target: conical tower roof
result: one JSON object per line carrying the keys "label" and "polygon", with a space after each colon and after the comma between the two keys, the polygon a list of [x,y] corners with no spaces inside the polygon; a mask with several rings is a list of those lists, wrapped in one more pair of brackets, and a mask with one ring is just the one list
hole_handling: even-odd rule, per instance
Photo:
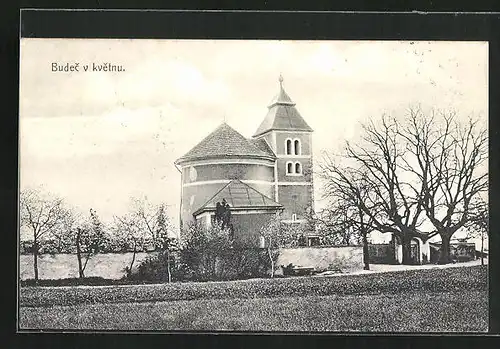
{"label": "conical tower roof", "polygon": [[250,140],[246,139],[246,138],[224,122],[205,138],[182,157],[175,161],[176,164],[191,160],[211,158],[238,157],[275,159],[275,156],[268,151],[265,151]]}
{"label": "conical tower roof", "polygon": [[283,87],[283,79],[280,75],[279,81],[280,85],[280,89],[277,95],[273,99],[271,103],[268,107],[268,113],[259,127],[253,136],[256,137],[272,130],[303,131],[312,132],[312,129],[302,117],[296,108],[294,103]]}

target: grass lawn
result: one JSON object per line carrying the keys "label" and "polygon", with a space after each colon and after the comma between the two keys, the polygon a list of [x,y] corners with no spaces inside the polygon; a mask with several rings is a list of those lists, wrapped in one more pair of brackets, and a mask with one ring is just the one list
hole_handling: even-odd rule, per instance
{"label": "grass lawn", "polygon": [[204,300],[161,302],[104,304],[31,308],[22,308],[20,315],[21,328],[56,329],[129,330],[198,330],[277,331],[362,331],[445,332],[462,331],[467,332],[488,331],[488,310],[487,293],[483,291],[455,292],[444,293],[379,295],[314,296],[242,299]]}
{"label": "grass lawn", "polygon": [[[19,316],[20,329],[47,329],[140,330],[181,330],[294,331],[340,331],[467,332],[488,331],[488,297],[486,268],[452,268],[445,270],[424,270],[413,273],[397,272],[377,275],[321,278],[309,277],[278,280],[252,280],[244,282],[167,285],[155,285],[164,291],[185,287],[194,296],[193,290],[198,285],[204,291],[189,300],[177,300],[167,297],[153,299],[141,298],[134,300],[125,298],[125,293],[133,290],[136,297],[144,287],[151,292],[150,285],[102,288],[58,288],[56,292],[80,293],[85,296],[66,298],[66,302],[54,303],[60,305],[48,305],[47,300],[54,299],[53,288],[25,288],[32,293],[21,293],[21,306]],[[280,295],[259,292],[264,284],[271,285],[268,290],[281,290]],[[100,301],[85,301],[92,292],[102,292]],[[250,293],[240,292],[219,294],[223,288],[237,290],[255,290]],[[405,288],[396,288],[394,283],[397,279]],[[371,292],[367,292],[367,287],[377,286]],[[49,296],[44,302],[44,291]]]}

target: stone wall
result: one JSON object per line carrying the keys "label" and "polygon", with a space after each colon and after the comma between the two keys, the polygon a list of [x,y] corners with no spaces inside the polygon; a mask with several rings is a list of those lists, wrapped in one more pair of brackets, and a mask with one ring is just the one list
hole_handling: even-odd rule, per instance
{"label": "stone wall", "polygon": [[[471,261],[476,259],[476,249],[474,243],[464,243],[461,242],[457,243],[450,243],[450,256],[453,261],[458,262],[464,262]],[[430,259],[432,263],[437,263],[439,259],[440,250],[440,243],[433,243],[431,248]]]}
{"label": "stone wall", "polygon": [[[105,254],[97,254],[89,259],[85,272],[85,276],[90,277],[101,277],[109,279],[120,279],[126,275],[124,268],[130,265],[133,253],[107,253]],[[78,267],[77,256],[74,254],[57,254],[55,255],[45,254],[38,257],[38,267],[40,279],[57,279],[74,278],[78,277]],[[22,280],[30,279],[34,278],[33,263],[33,255],[21,255],[19,268],[20,278]],[[142,252],[136,254],[134,269],[152,253],[146,253]]]}
{"label": "stone wall", "polygon": [[280,249],[280,253],[276,265],[276,275],[283,275],[281,265],[286,266],[291,263],[296,266],[310,267],[314,267],[316,271],[338,268],[344,272],[350,272],[363,269],[363,250],[362,246],[338,246],[327,247],[320,246],[316,247],[290,248]]}
{"label": "stone wall", "polygon": [[394,244],[368,244],[369,254],[369,262],[372,264],[398,264],[395,257]]}

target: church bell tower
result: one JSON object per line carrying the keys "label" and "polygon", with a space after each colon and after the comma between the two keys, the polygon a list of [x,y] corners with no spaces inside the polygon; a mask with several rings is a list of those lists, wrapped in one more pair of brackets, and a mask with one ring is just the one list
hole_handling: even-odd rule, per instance
{"label": "church bell tower", "polygon": [[284,223],[302,225],[306,231],[312,233],[314,228],[310,226],[310,218],[314,211],[313,179],[312,172],[313,161],[312,150],[312,129],[301,116],[292,100],[285,91],[283,84],[283,78],[280,74],[279,81],[279,91],[268,107],[267,115],[253,136],[254,139],[264,138],[277,157],[275,165],[274,199],[285,207],[281,217]]}

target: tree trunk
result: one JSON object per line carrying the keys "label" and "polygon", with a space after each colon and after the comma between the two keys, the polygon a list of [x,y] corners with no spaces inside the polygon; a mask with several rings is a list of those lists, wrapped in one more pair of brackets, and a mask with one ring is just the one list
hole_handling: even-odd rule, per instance
{"label": "tree trunk", "polygon": [[38,243],[36,239],[34,240],[33,249],[33,254],[34,258],[33,260],[34,274],[35,284],[38,284],[39,277],[38,270]]}
{"label": "tree trunk", "polygon": [[272,256],[271,250],[269,246],[268,248],[268,255],[270,259],[271,267],[271,278],[274,278],[274,262]]}
{"label": "tree trunk", "polygon": [[77,231],[76,244],[76,246],[77,256],[79,272],[79,278],[84,278],[84,272],[82,264],[81,247],[80,245],[81,241],[80,242],[81,236],[81,231],[78,227]]}
{"label": "tree trunk", "polygon": [[484,266],[484,233],[481,229],[481,265]]}
{"label": "tree trunk", "polygon": [[209,252],[208,261],[208,277],[213,280],[214,279],[216,278],[216,262],[217,262],[215,253],[211,252]]}
{"label": "tree trunk", "polygon": [[438,264],[446,264],[451,263],[450,250],[450,243],[451,235],[447,234],[441,234],[441,238],[442,242],[441,243],[440,254],[438,262]]}
{"label": "tree trunk", "polygon": [[218,273],[217,266],[217,257],[218,257],[216,253],[213,258],[213,275],[215,279],[217,276],[217,271]]}
{"label": "tree trunk", "polygon": [[166,250],[167,260],[167,269],[168,279],[168,283],[171,283],[171,276],[170,259],[170,254],[168,249]]}
{"label": "tree trunk", "polygon": [[363,233],[362,242],[363,240],[363,256],[364,266],[364,270],[370,270],[369,261],[369,250],[367,238],[367,234],[365,233]]}
{"label": "tree trunk", "polygon": [[405,234],[401,237],[402,247],[402,264],[405,265],[412,265],[413,261],[411,257],[411,237]]}
{"label": "tree trunk", "polygon": [[137,243],[138,242],[134,241],[134,246],[132,260],[129,267],[127,271],[127,275],[129,278],[132,274],[132,269],[135,262],[136,255],[137,249]]}

